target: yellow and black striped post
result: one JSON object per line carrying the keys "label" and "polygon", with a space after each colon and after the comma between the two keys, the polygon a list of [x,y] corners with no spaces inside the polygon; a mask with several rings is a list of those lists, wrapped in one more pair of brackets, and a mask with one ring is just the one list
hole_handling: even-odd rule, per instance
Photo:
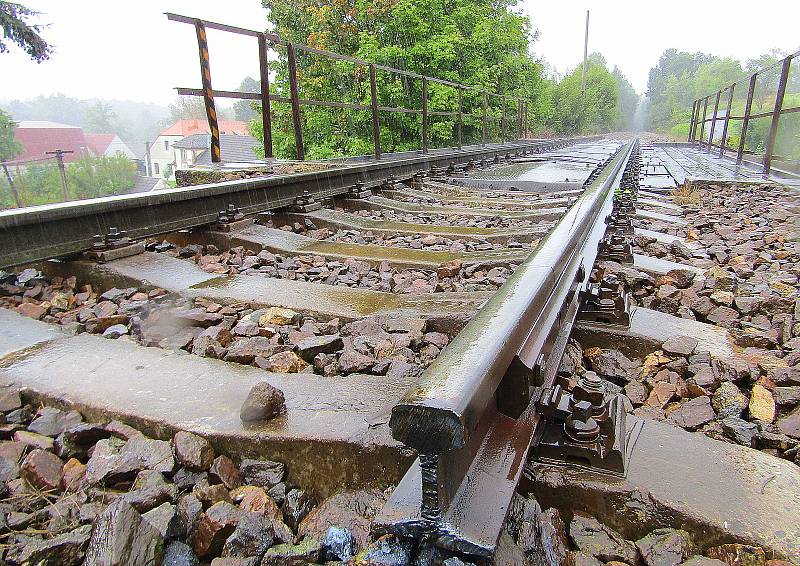
{"label": "yellow and black striped post", "polygon": [[205,27],[202,20],[197,19],[195,24],[199,53],[204,102],[211,135],[211,159],[212,163],[216,163],[221,162],[220,136],[211,80],[208,46]]}

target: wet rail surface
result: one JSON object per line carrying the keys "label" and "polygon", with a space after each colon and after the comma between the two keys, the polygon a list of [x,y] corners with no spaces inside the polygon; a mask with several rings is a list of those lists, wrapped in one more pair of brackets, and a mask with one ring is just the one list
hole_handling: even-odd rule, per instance
{"label": "wet rail surface", "polygon": [[[0,305],[40,322],[4,339],[0,373],[5,381],[24,383],[42,400],[69,399],[87,413],[121,418],[138,424],[154,435],[184,429],[205,435],[236,458],[261,453],[287,463],[293,481],[322,499],[343,488],[398,485],[372,524],[374,537],[388,533],[426,541],[475,560],[492,559],[513,497],[529,458],[547,461],[561,457],[621,475],[632,451],[619,436],[635,437],[642,426],[625,422],[625,403],[611,395],[598,401],[594,381],[571,382],[557,372],[580,306],[589,325],[626,315],[608,285],[596,279],[595,261],[620,261],[662,275],[705,253],[679,235],[686,228],[680,208],[666,199],[656,164],[637,197],[639,167],[653,164],[652,150],[631,142],[596,139],[530,154],[504,151],[498,160],[452,158],[433,164],[389,167],[387,176],[304,194],[282,193],[280,180],[269,181],[278,199],[259,183],[198,187],[192,198],[213,195],[207,212],[190,220],[187,207],[172,210],[172,224],[152,220],[173,198],[157,197],[146,214],[133,213],[126,240],[96,247],[93,253],[22,265],[2,274]],[[246,423],[238,410],[262,380],[280,390],[285,404],[265,419]],[[30,232],[34,216],[45,224],[74,221],[65,210],[1,219],[3,233]],[[20,254],[3,247],[6,264],[80,246],[76,239],[65,247],[29,246]],[[87,214],[97,222],[117,221],[125,207],[111,203]],[[652,258],[654,235],[667,242],[671,254]],[[159,388],[158,374],[176,376],[161,395],[141,394]],[[6,329],[17,325],[16,313],[2,312]],[[545,421],[575,435],[564,440]],[[726,341],[710,333],[709,350]],[[250,190],[264,194],[244,207]],[[207,398],[202,407],[188,399]]]}

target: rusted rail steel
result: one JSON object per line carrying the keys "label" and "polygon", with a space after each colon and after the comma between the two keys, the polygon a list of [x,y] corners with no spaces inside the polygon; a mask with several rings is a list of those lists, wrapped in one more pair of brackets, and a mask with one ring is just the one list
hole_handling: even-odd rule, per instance
{"label": "rusted rail steel", "polygon": [[419,456],[373,524],[376,533],[390,532],[427,540],[450,550],[488,558],[493,554],[512,497],[528,455],[535,428],[541,417],[536,408],[538,397],[552,386],[577,311],[578,291],[587,281],[606,227],[605,218],[612,208],[614,188],[618,186],[624,167],[635,147],[632,141],[621,148],[524,263],[460,333],[392,410],[390,424],[393,437],[418,452]]}
{"label": "rusted rail steel", "polygon": [[103,236],[117,228],[133,240],[210,224],[216,221],[220,211],[233,205],[247,215],[292,205],[306,191],[319,199],[345,194],[354,186],[376,187],[391,177],[397,180],[409,179],[418,172],[499,157],[504,159],[561,147],[570,143],[594,138],[577,138],[573,140],[533,140],[485,146],[465,146],[461,151],[437,150],[425,155],[415,152],[411,154],[385,155],[382,161],[339,165],[321,171],[225,182],[155,192],[99,198],[76,202],[37,206],[0,212],[0,268],[73,254],[90,249],[97,235]]}

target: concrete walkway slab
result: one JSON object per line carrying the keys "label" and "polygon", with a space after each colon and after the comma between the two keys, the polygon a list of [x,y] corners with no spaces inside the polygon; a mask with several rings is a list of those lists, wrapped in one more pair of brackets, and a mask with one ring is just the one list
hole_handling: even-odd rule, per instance
{"label": "concrete walkway slab", "polygon": [[65,337],[66,335],[60,331],[57,327],[43,323],[9,310],[0,308],[0,359],[25,349],[30,348],[49,341]]}
{"label": "concrete walkway slab", "polygon": [[634,266],[643,271],[658,274],[665,274],[674,269],[679,269],[693,272],[698,276],[704,276],[704,270],[690,265],[679,263],[641,254],[634,254]]}
{"label": "concrete walkway slab", "polygon": [[584,347],[595,346],[620,350],[627,356],[641,358],[660,348],[662,343],[672,336],[685,335],[698,339],[697,352],[708,351],[712,356],[727,357],[734,354],[733,341],[724,328],[709,324],[682,318],[657,311],[640,307],[634,307],[631,316],[631,328],[600,323],[578,322],[572,334]]}
{"label": "concrete walkway slab", "polygon": [[[398,200],[397,196],[424,199],[430,199],[445,203],[460,203],[473,205],[476,209],[482,206],[493,207],[491,206],[514,207],[526,209],[535,209],[562,207],[568,206],[574,199],[556,197],[543,199],[536,199],[532,198],[520,199],[482,198],[478,196],[450,196],[424,190],[407,188],[402,190],[382,190],[380,195]],[[529,195],[531,193],[520,193]]]}
{"label": "concrete walkway slab", "polygon": [[682,214],[683,210],[681,206],[668,202],[651,198],[641,197],[637,199],[637,204],[674,211],[678,212]]}
{"label": "concrete walkway slab", "polygon": [[562,207],[552,208],[539,211],[514,211],[472,208],[424,205],[404,202],[380,196],[374,196],[364,199],[345,199],[341,202],[345,207],[354,210],[372,210],[379,208],[393,210],[404,213],[419,214],[450,215],[482,217],[495,217],[512,218],[524,220],[555,220],[561,217],[567,209]]}
{"label": "concrete walkway slab", "polygon": [[638,425],[643,425],[629,462],[627,477],[623,479],[573,468],[533,463],[526,472],[522,488],[534,494],[543,508],[555,507],[567,516],[578,510],[591,514],[623,535],[626,539],[635,540],[660,527],[682,528],[690,532],[701,553],[711,546],[731,542],[739,542],[765,547],[768,556],[800,562],[800,467],[790,462],[750,448],[713,440],[699,433],[691,433],[664,423],[640,420],[628,415],[629,430]]}
{"label": "concrete walkway slab", "polygon": [[[79,410],[89,420],[120,419],[157,438],[168,438],[178,430],[187,430],[207,437],[220,452],[236,457],[259,457],[285,462],[292,482],[317,490],[316,496],[324,497],[340,489],[350,489],[373,485],[381,488],[399,481],[411,461],[411,455],[391,438],[388,421],[391,408],[413,382],[412,377],[389,382],[385,377],[354,374],[344,377],[324,377],[311,374],[275,374],[251,367],[90,335],[80,335],[45,342],[0,359],[0,383],[27,389],[24,396],[34,402],[44,401]],[[239,408],[253,385],[264,380],[285,392],[287,412],[265,424],[245,425],[239,419]],[[0,351],[16,347],[15,343],[0,336]]]}
{"label": "concrete walkway slab", "polygon": [[317,316],[322,319],[338,318],[352,320],[376,314],[402,313],[427,318],[432,329],[454,335],[494,293],[488,292],[439,293],[420,295],[404,295],[347,287],[247,275],[222,276],[206,273],[192,262],[153,252],[144,253],[102,264],[87,261],[61,262],[48,262],[43,266],[50,275],[73,275],[100,288],[121,287],[161,288],[190,297],[208,299],[222,303],[244,302],[258,307],[281,306]]}
{"label": "concrete walkway slab", "polygon": [[375,266],[385,261],[391,265],[400,268],[436,269],[439,265],[458,258],[465,263],[479,262],[486,263],[522,262],[530,253],[530,249],[513,249],[466,252],[456,252],[421,250],[380,246],[376,245],[342,243],[317,240],[300,234],[254,224],[234,232],[197,232],[193,234],[199,241],[210,241],[222,249],[239,246],[256,251],[264,250],[284,255],[319,255],[328,259],[343,260],[350,258],[366,261]]}
{"label": "concrete walkway slab", "polygon": [[295,213],[282,213],[273,217],[274,225],[291,224],[309,219],[319,228],[327,228],[334,231],[341,229],[367,231],[388,236],[400,233],[405,234],[430,234],[452,239],[481,240],[486,240],[491,242],[512,239],[522,242],[545,236],[549,229],[549,223],[540,226],[515,230],[488,228],[435,225],[431,224],[409,223],[395,221],[375,220],[339,210],[322,209],[318,211],[303,214]]}
{"label": "concrete walkway slab", "polygon": [[674,215],[666,214],[637,208],[636,210],[635,217],[644,218],[680,225],[687,225],[686,221]]}

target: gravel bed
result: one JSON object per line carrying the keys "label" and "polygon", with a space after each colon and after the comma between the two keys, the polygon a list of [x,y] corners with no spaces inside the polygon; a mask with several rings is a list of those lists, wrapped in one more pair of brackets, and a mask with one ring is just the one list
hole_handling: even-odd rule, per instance
{"label": "gravel bed", "polygon": [[388,247],[435,251],[462,252],[468,252],[509,249],[533,249],[538,243],[539,239],[529,242],[520,242],[510,238],[491,242],[485,239],[455,239],[434,235],[426,235],[386,234],[373,232],[369,230],[341,229],[334,232],[326,228],[306,232],[308,236],[319,240],[344,243],[376,245]]}
{"label": "gravel bed", "polygon": [[256,252],[239,247],[221,251],[213,245],[202,246],[194,244],[179,248],[167,243],[150,243],[148,248],[192,261],[209,273],[223,274],[241,274],[251,276],[309,282],[402,294],[427,294],[439,292],[484,291],[496,291],[519,265],[515,263],[492,262],[488,263],[473,262],[468,264],[456,259],[442,264],[435,269],[401,269],[393,267],[386,260],[376,267],[366,261],[349,258],[341,260],[327,260],[323,256],[313,255],[284,256],[266,251]]}
{"label": "gravel bed", "polygon": [[489,228],[518,229],[532,227],[550,229],[556,222],[505,217],[501,216],[479,217],[454,214],[447,215],[439,214],[421,214],[400,212],[389,209],[361,210],[352,211],[341,209],[336,209],[344,212],[348,212],[371,220],[400,222],[432,225]]}
{"label": "gravel bed", "polygon": [[111,288],[100,294],[87,285],[78,287],[74,279],[48,278],[29,268],[18,275],[8,275],[0,286],[0,306],[13,309],[26,316],[61,326],[70,333],[93,333],[112,339],[131,340],[145,346],[156,346],[253,366],[278,373],[314,373],[327,376],[344,375],[356,372],[386,375],[389,380],[416,374],[429,365],[449,342],[449,336],[436,332],[427,332],[425,320],[417,318],[372,316],[348,323],[335,319],[323,322],[285,308],[255,309],[244,303],[223,305],[202,299],[188,299],[169,294],[161,288],[146,293],[133,288],[123,289]]}
{"label": "gravel bed", "polygon": [[675,243],[668,246],[637,236],[636,240],[647,254],[704,268],[704,276],[696,276],[691,270],[677,269],[656,278],[631,266],[602,261],[596,268],[595,279],[608,274],[624,282],[637,305],[689,319],[726,327],[734,342],[738,355],[727,359],[711,359],[707,352],[695,351],[696,340],[680,336],[644,360],[628,360],[619,351],[571,346],[572,359],[579,371],[588,367],[621,387],[635,409],[634,414],[667,422],[723,440],[757,448],[800,464],[800,365],[800,294],[797,283],[800,273],[796,245],[800,230],[796,221],[797,197],[789,188],[773,186],[724,187],[712,184],[695,188],[684,207],[690,224],[676,233],[702,245],[700,253]]}
{"label": "gravel bed", "polygon": [[498,203],[474,203],[455,201],[442,202],[442,200],[432,197],[422,197],[393,193],[391,198],[402,202],[433,206],[446,206],[452,208],[463,208],[468,209],[472,208],[513,211],[527,211],[531,210],[529,202],[527,207],[521,203],[518,205],[509,205]]}

